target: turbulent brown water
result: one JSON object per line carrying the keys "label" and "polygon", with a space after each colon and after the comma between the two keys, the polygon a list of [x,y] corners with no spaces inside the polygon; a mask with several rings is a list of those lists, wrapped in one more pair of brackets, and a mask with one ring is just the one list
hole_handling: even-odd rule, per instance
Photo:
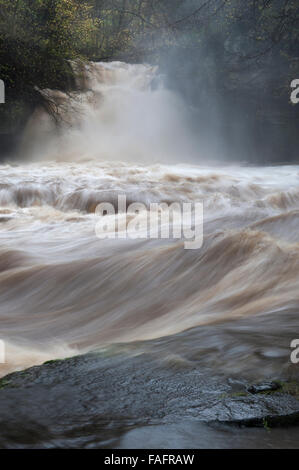
{"label": "turbulent brown water", "polygon": [[[299,166],[262,167],[213,166],[177,163],[195,151],[189,134],[180,130],[183,118],[179,100],[160,86],[152,86],[156,71],[152,67],[116,64],[92,64],[86,74],[86,92],[73,96],[59,95],[60,114],[72,121],[80,120],[54,140],[50,139],[51,121],[47,116],[36,115],[28,128],[24,145],[32,151],[35,162],[1,165],[0,170],[0,338],[6,341],[7,362],[0,369],[1,375],[52,359],[109,346],[114,343],[128,343],[127,349],[159,348],[161,357],[182,365],[196,356],[202,364],[231,372],[253,370],[257,376],[278,373],[289,365],[290,343],[298,334],[299,276]],[[200,250],[185,250],[183,240],[99,240],[95,234],[95,207],[101,202],[115,202],[117,194],[125,194],[130,202],[142,202],[148,206],[152,202],[204,202],[204,244]],[[43,128],[43,137],[31,148],[32,135],[42,133],[37,121]],[[216,327],[217,334],[207,333],[206,326]],[[57,103],[58,93],[46,91]],[[189,338],[182,345],[182,334]],[[165,163],[171,155],[173,164]]]}

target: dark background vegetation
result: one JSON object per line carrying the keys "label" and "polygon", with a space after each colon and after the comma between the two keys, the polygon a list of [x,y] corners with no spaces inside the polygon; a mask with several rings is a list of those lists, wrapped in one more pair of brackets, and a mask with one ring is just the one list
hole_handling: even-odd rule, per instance
{"label": "dark background vegetation", "polygon": [[295,0],[65,0],[0,0],[0,77],[6,84],[6,103],[0,106],[0,122],[1,154],[12,151],[30,115],[37,106],[48,106],[38,89],[46,88],[71,90],[76,86],[69,60],[76,59],[100,61],[121,60],[134,63],[144,61],[160,65],[160,71],[167,77],[168,86],[181,94],[192,110],[194,131],[204,136],[205,144],[216,142],[214,151],[235,159],[257,162],[271,162],[294,161],[297,157],[299,106],[290,102],[290,82],[299,76],[299,2]]}

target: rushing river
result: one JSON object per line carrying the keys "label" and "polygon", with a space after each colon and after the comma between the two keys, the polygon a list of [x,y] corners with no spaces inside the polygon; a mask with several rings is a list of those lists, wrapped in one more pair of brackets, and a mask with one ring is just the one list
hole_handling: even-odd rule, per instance
{"label": "rushing river", "polygon": [[[85,68],[83,84],[79,84],[84,91],[69,95],[49,90],[42,91],[56,104],[57,113],[64,123],[64,130],[53,139],[53,125],[48,115],[38,112],[28,125],[24,140],[24,148],[31,148],[30,161],[1,165],[0,170],[0,232],[1,246],[0,269],[1,338],[6,341],[7,362],[1,369],[1,375],[51,359],[67,356],[120,342],[130,343],[172,336],[188,330],[188,342],[181,344],[180,335],[173,338],[172,353],[188,357],[198,356],[203,363],[232,371],[252,371],[262,375],[287,369],[289,365],[290,343],[296,333],[299,298],[299,166],[264,167],[194,164],[192,158],[196,145],[187,130],[181,101],[162,86],[156,68],[144,65],[91,64]],[[116,206],[117,195],[126,195],[128,203],[141,202],[148,208],[151,203],[202,202],[204,206],[204,244],[199,250],[185,250],[183,240],[98,240],[95,231],[95,207],[102,202],[109,202]],[[202,333],[198,326],[217,325],[217,335]],[[189,164],[175,163],[187,155],[192,157]],[[160,355],[167,354],[168,342],[164,341]]]}
{"label": "rushing river", "polygon": [[[299,294],[298,274],[299,270],[299,230],[298,192],[299,167],[289,166],[274,168],[208,168],[200,166],[144,166],[125,163],[103,163],[92,161],[83,163],[42,163],[1,166],[0,207],[0,228],[1,250],[0,266],[1,336],[7,343],[7,362],[1,370],[1,374],[52,359],[118,342],[134,342],[171,336],[188,330],[188,337],[192,338],[192,329],[202,325],[217,325],[218,334],[199,340],[200,330],[185,346],[187,355],[200,354],[204,363],[247,370],[261,365],[261,374],[289,366],[290,342],[296,335]],[[101,240],[96,237],[94,208],[102,201],[115,203],[115,194],[125,194],[130,202],[141,202],[147,205],[151,202],[204,201],[204,244],[199,250],[185,250],[182,240]],[[236,333],[225,336],[227,321]],[[269,362],[267,370],[263,370],[263,358]],[[176,337],[178,354],[182,346]]]}
{"label": "rushing river", "polygon": [[[95,350],[105,351],[121,346],[127,354],[153,354],[167,367],[187,368],[191,364],[226,375],[257,378],[286,376],[292,367],[290,360],[290,342],[298,336],[299,272],[299,166],[257,167],[233,164],[209,165],[198,155],[198,144],[186,129],[186,117],[180,100],[171,92],[164,89],[154,67],[113,63],[109,64],[90,64],[80,76],[82,91],[69,95],[49,90],[43,91],[52,102],[64,127],[57,133],[49,116],[40,110],[33,116],[25,133],[21,159],[0,165],[0,339],[5,341],[6,363],[1,365],[0,376],[54,359],[67,357]],[[129,203],[144,203],[146,213],[152,203],[203,203],[203,247],[186,251],[183,239],[99,239],[96,235],[96,206],[102,202],[111,203],[117,211],[116,203],[118,195],[125,195]],[[243,439],[252,439],[252,446],[258,442],[257,434],[248,432]],[[179,426],[173,432],[179,446],[183,442]],[[135,439],[133,430],[125,439]]]}

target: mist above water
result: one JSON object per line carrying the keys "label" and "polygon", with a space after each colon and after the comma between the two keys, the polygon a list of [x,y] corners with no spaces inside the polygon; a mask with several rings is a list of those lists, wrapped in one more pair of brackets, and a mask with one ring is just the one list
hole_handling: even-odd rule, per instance
{"label": "mist above water", "polygon": [[[90,63],[85,65],[73,64],[77,75],[77,85],[82,91],[70,94],[49,90],[41,91],[50,103],[54,114],[50,115],[43,110],[37,110],[28,124],[24,137],[24,146],[32,159],[32,154],[38,159],[48,158],[63,161],[72,161],[96,159],[102,161],[111,161],[116,160],[138,162],[147,164],[157,162],[164,163],[171,162],[194,161],[198,156],[198,143],[188,126],[188,111],[182,99],[173,92],[166,89],[163,84],[163,78],[159,75],[157,67],[139,64],[135,65],[118,62],[109,63]],[[55,126],[55,118],[61,125],[58,132]]]}

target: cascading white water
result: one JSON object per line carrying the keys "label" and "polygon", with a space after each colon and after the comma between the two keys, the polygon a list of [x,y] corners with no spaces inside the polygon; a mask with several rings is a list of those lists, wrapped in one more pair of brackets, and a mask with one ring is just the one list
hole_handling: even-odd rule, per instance
{"label": "cascading white water", "polygon": [[[52,104],[63,126],[59,137],[53,138],[53,122],[44,112],[38,111],[29,124],[25,137],[25,141],[41,142],[34,153],[45,158],[46,153],[51,159],[76,161],[85,159],[133,161],[142,163],[165,162],[179,162],[187,158],[190,162],[196,151],[196,145],[186,125],[187,115],[183,102],[176,94],[166,89],[156,67],[145,65],[131,65],[119,62],[110,63],[91,63],[77,70],[78,84],[84,91],[69,94],[48,90],[41,91]],[[48,138],[48,146],[45,150],[45,134]],[[78,68],[78,64],[74,64],[74,68]],[[28,147],[32,154],[32,147]]]}

